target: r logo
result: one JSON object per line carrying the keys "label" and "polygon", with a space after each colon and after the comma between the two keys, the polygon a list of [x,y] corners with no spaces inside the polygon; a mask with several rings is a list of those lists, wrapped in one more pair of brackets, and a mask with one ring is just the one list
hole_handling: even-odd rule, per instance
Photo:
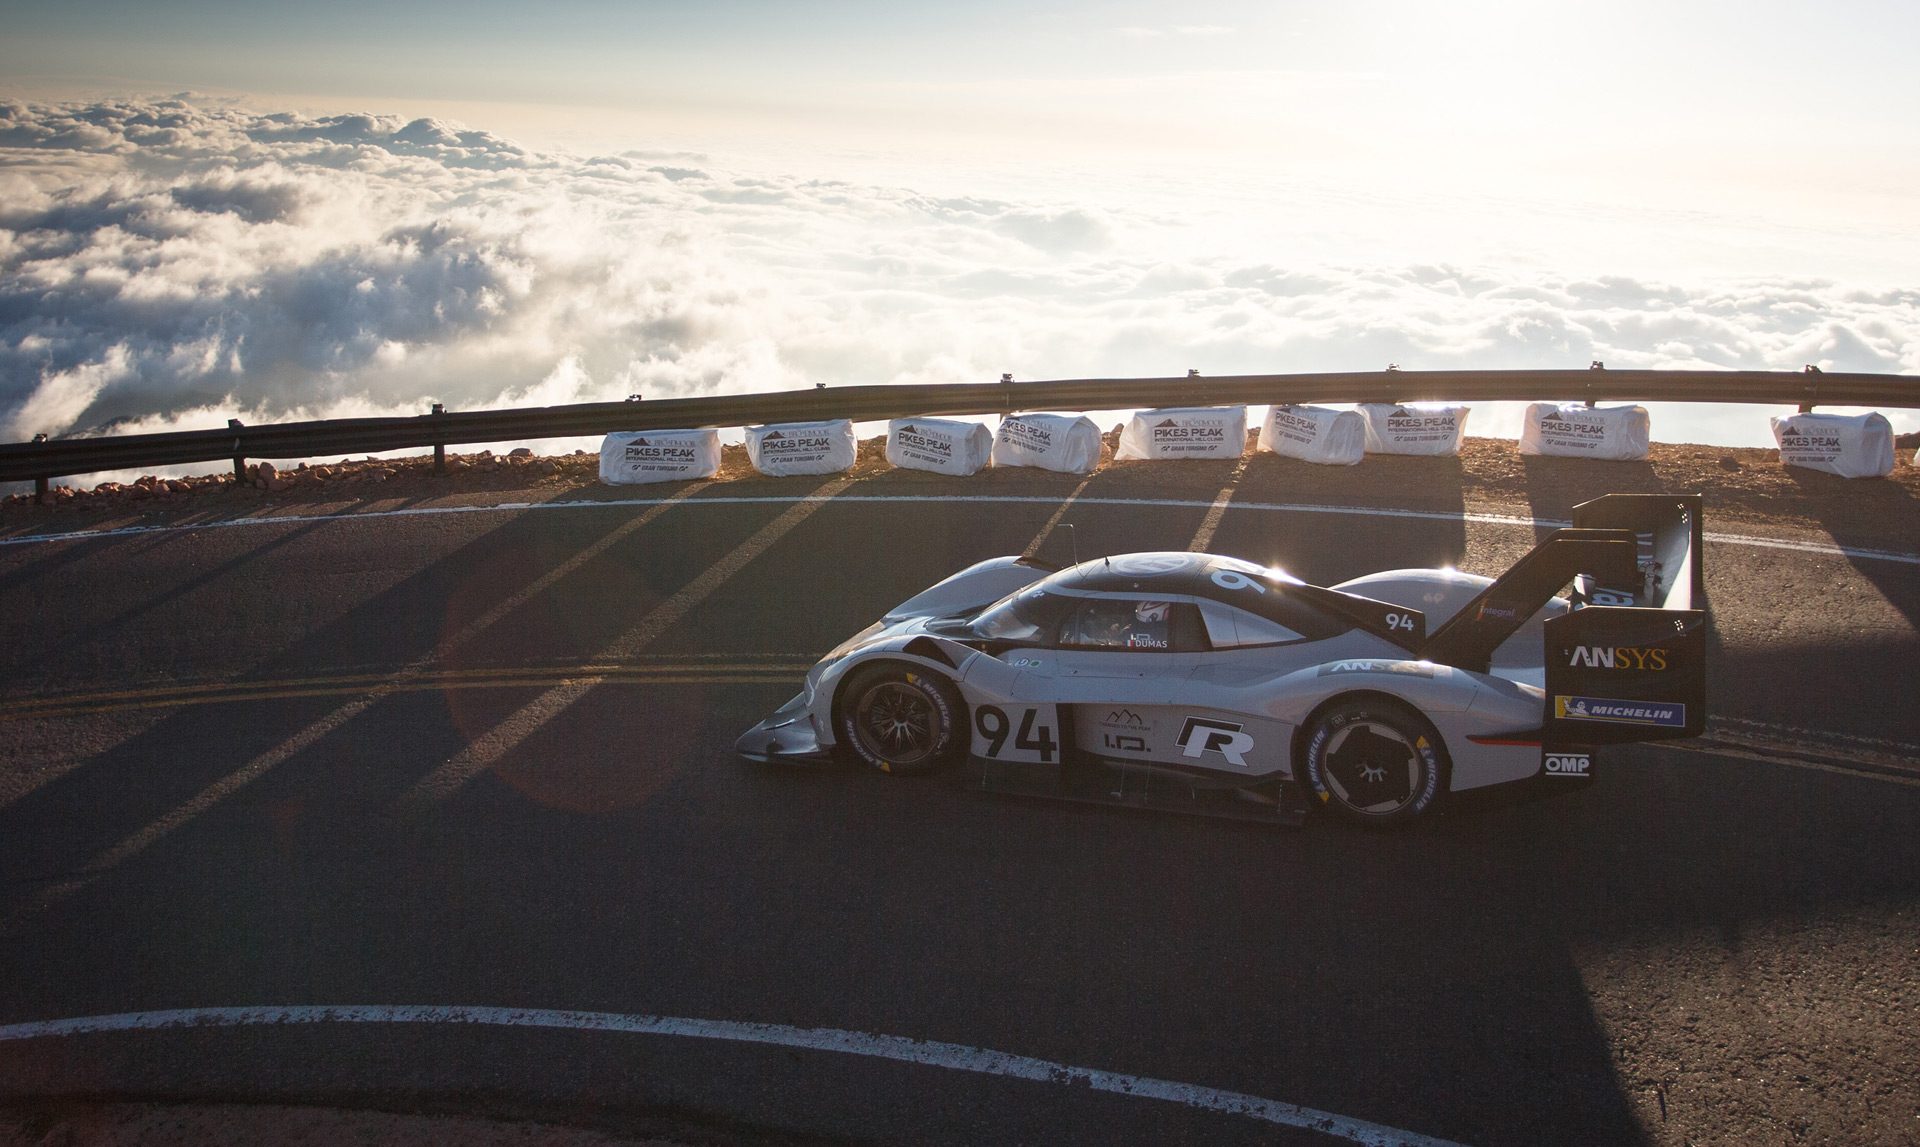
{"label": "r logo", "polygon": [[1243,732],[1240,724],[1188,716],[1177,742],[1187,758],[1198,758],[1207,752],[1217,752],[1233,765],[1247,767],[1245,754],[1254,748],[1254,738]]}

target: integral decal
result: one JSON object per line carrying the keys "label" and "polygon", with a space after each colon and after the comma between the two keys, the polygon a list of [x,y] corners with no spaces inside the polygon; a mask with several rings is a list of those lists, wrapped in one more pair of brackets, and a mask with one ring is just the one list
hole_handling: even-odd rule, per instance
{"label": "integral decal", "polygon": [[1052,451],[1052,431],[1013,416],[1002,421],[1000,433],[1004,440],[1022,449],[1044,454]]}
{"label": "integral decal", "polygon": [[1218,451],[1228,438],[1228,424],[1224,418],[1184,416],[1179,418],[1169,417],[1151,427],[1151,440],[1160,453],[1212,453]]}
{"label": "integral decal", "polygon": [[1577,777],[1586,777],[1590,775],[1591,765],[1591,756],[1586,753],[1549,753],[1544,756],[1544,773],[1550,776]]}
{"label": "integral decal", "polygon": [[1319,668],[1317,675],[1321,677],[1358,673],[1371,673],[1431,678],[1437,675],[1437,667],[1430,663],[1403,661],[1375,660],[1344,660],[1327,663]]}
{"label": "integral decal", "polygon": [[1543,415],[1538,425],[1541,442],[1561,449],[1593,451],[1606,444],[1608,425],[1603,417],[1576,411],[1555,411]]}
{"label": "integral decal", "polygon": [[1272,408],[1268,423],[1280,438],[1308,446],[1315,444],[1321,433],[1321,424],[1317,420],[1293,413],[1291,407],[1277,406]]}
{"label": "integral decal", "polygon": [[1399,408],[1387,415],[1385,422],[1387,437],[1402,443],[1428,442],[1443,442],[1452,440],[1458,432],[1458,416],[1450,413],[1429,413]]}
{"label": "integral decal", "polygon": [[1831,463],[1843,453],[1843,442],[1837,433],[1829,431],[1812,431],[1793,425],[1783,427],[1778,439],[1778,445],[1782,460],[1791,463],[1816,462]]}
{"label": "integral decal", "polygon": [[903,452],[916,460],[945,465],[952,461],[954,441],[951,437],[908,424],[895,431],[895,438]]}
{"label": "integral decal", "polygon": [[1114,729],[1121,729],[1140,732],[1150,732],[1157,726],[1155,721],[1145,718],[1129,707],[1107,711],[1101,722],[1104,727]]}
{"label": "integral decal", "polygon": [[643,437],[627,442],[623,448],[623,459],[628,462],[663,462],[690,463],[695,460],[695,449],[691,446],[675,444],[653,444]]}
{"label": "integral decal", "polygon": [[1580,645],[1573,648],[1569,655],[1569,667],[1581,667],[1662,672],[1669,668],[1668,650],[1655,647],[1605,647]]}
{"label": "integral decal", "polygon": [[784,432],[774,429],[760,438],[760,452],[763,457],[788,461],[818,461],[830,457],[834,446],[834,438],[823,432]]}
{"label": "integral decal", "polygon": [[1189,716],[1186,720],[1177,742],[1186,758],[1199,758],[1208,752],[1218,753],[1234,766],[1247,767],[1245,754],[1254,748],[1254,738],[1244,732],[1241,724]]}
{"label": "integral decal", "polygon": [[1686,707],[1683,703],[1627,700],[1559,695],[1554,696],[1555,718],[1560,719],[1632,724],[1677,728],[1686,726]]}
{"label": "integral decal", "polygon": [[1522,619],[1519,607],[1507,605],[1500,605],[1490,602],[1482,602],[1475,615],[1475,620],[1491,619],[1517,621]]}

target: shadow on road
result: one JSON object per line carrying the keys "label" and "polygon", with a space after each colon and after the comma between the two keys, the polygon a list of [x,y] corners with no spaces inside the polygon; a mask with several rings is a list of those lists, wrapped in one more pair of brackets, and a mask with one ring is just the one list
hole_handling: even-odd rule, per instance
{"label": "shadow on road", "polygon": [[[1904,487],[1892,481],[1848,479],[1798,467],[1782,468],[1800,486],[1807,509],[1826,529],[1836,544],[1848,549],[1887,550],[1886,528],[1889,523],[1910,522],[1920,529],[1920,507]],[[1854,568],[1878,590],[1904,616],[1911,627],[1920,630],[1920,567],[1863,557],[1849,557]],[[1920,532],[1906,535],[1905,552],[1920,550]],[[1869,522],[1881,528],[1872,534],[1861,526]],[[1845,511],[1823,515],[1822,510],[1845,506]]]}

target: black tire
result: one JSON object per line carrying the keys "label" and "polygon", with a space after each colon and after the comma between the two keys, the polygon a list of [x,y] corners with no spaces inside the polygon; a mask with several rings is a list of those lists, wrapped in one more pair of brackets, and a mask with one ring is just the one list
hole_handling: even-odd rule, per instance
{"label": "black tire", "polygon": [[966,726],[963,702],[956,688],[942,676],[904,665],[891,664],[860,671],[843,690],[836,718],[840,740],[857,759],[883,772],[899,775],[931,772],[950,764],[965,750]]}
{"label": "black tire", "polygon": [[1431,723],[1408,705],[1386,697],[1364,696],[1341,701],[1320,713],[1307,730],[1304,742],[1304,781],[1315,802],[1350,822],[1377,827],[1401,826],[1432,810],[1444,793],[1450,766],[1444,745]]}

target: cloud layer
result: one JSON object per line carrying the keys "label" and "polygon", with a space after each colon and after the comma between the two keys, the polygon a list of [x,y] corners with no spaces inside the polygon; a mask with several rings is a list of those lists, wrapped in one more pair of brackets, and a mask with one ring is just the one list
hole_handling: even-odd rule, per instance
{"label": "cloud layer", "polygon": [[1920,371],[1920,288],[1865,291],[1826,281],[1659,283],[1451,266],[1292,264],[1275,252],[1178,251],[1181,222],[1111,204],[932,196],[903,188],[720,171],[698,156],[634,153],[583,158],[532,153],[482,130],[364,115],[317,118],[169,100],[50,106],[0,102],[0,438],[364,413],[510,405],[860,383],[983,381],[1010,370],[1029,378],[1378,368],[1392,361],[1409,368],[1635,366]]}

